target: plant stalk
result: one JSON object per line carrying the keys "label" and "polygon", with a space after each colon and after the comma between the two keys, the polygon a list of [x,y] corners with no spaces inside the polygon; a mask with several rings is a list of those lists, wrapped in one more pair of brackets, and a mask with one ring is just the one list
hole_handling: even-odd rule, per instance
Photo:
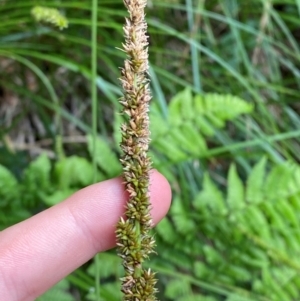
{"label": "plant stalk", "polygon": [[[92,122],[93,144],[93,182],[96,183],[97,179],[97,173],[96,150],[97,128],[98,124],[97,119],[98,114],[97,87],[96,83],[97,75],[97,30],[98,8],[98,0],[92,0],[92,5],[91,28],[91,74],[92,72],[91,81],[91,87],[92,109]],[[96,266],[95,281],[95,285],[96,301],[100,301],[100,263],[97,254],[94,258],[95,268]]]}
{"label": "plant stalk", "polygon": [[156,280],[152,271],[143,269],[143,263],[153,251],[155,241],[149,233],[152,226],[152,221],[150,213],[149,190],[149,173],[151,166],[151,162],[147,154],[150,140],[149,121],[148,111],[151,97],[149,87],[148,44],[147,27],[144,10],[147,4],[147,0],[123,0],[129,14],[124,26],[125,42],[123,48],[127,56],[122,69],[120,78],[124,93],[120,101],[126,121],[121,127],[122,140],[121,147],[123,154],[121,160],[123,166],[125,185],[129,198],[126,207],[126,219],[121,218],[117,226],[116,234],[119,248],[119,255],[123,260],[125,275],[122,279],[122,289],[125,301],[152,301],[157,300],[155,296],[156,290],[155,286]]}

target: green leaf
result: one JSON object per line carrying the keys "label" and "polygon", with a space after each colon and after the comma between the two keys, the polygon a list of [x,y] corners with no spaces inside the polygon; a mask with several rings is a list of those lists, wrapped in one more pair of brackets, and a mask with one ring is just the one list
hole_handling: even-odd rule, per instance
{"label": "green leaf", "polygon": [[50,195],[44,196],[43,200],[45,204],[49,206],[53,206],[61,202],[66,199],[74,193],[76,192],[76,189],[75,189],[65,188],[67,189],[55,191],[54,193]]}
{"label": "green leaf", "polygon": [[208,111],[204,113],[206,114],[205,115],[212,125],[218,128],[223,128],[225,125],[225,121],[220,118],[219,116],[214,114],[213,112]]}
{"label": "green leaf", "polygon": [[189,148],[190,151],[196,155],[207,150],[207,145],[205,140],[199,132],[198,132],[196,127],[194,123],[190,122],[187,122],[182,125],[182,131],[188,141],[189,142],[185,145]]}
{"label": "green leaf", "polygon": [[52,188],[52,183],[50,179],[51,173],[51,163],[48,157],[45,154],[41,155],[35,160],[30,164],[23,174],[23,178],[21,183],[22,185],[22,202],[30,208],[36,206],[38,203],[43,201],[44,196],[51,192]]}
{"label": "green leaf", "polygon": [[276,202],[275,205],[276,210],[284,217],[287,224],[291,224],[293,226],[297,228],[299,227],[299,220],[297,216],[298,215],[295,211],[292,205],[289,201],[288,199],[281,199]]}
{"label": "green leaf", "polygon": [[195,114],[194,111],[194,100],[191,89],[188,86],[181,94],[181,103],[183,103],[183,105],[181,107],[182,112],[182,116],[185,120],[189,120],[193,118]]}
{"label": "green leaf", "polygon": [[226,121],[234,118],[243,113],[249,113],[252,109],[252,105],[236,97],[229,95],[208,94],[206,95],[197,95],[193,97],[191,90],[188,87],[174,96],[169,103],[169,113],[166,120],[164,120],[155,105],[152,106],[154,110],[151,114],[151,120],[152,144],[154,148],[167,156],[171,162],[183,161],[192,158],[199,158],[207,149],[207,143],[202,135],[211,136],[215,133],[215,127],[220,128],[224,127]]}
{"label": "green leaf", "polygon": [[160,112],[156,103],[152,103],[150,107],[150,124],[151,138],[154,140],[158,137],[163,135],[168,132],[168,131],[170,127],[169,122],[165,119],[162,116]]}
{"label": "green leaf", "polygon": [[265,170],[267,161],[266,157],[263,157],[254,167],[251,172],[248,178],[247,183],[246,196],[246,200],[251,203],[258,203],[262,201],[264,196],[264,188],[263,190],[265,179]]}
{"label": "green leaf", "polygon": [[[97,254],[100,264],[99,269],[100,267],[100,273],[102,278],[107,278],[111,276],[115,276],[119,277],[122,275],[123,269],[121,264],[121,260],[117,255],[106,252],[101,253]],[[87,271],[88,274],[94,277],[96,274],[96,267],[94,263],[89,266],[89,267]]]}
{"label": "green leaf", "polygon": [[207,209],[211,210],[212,213],[218,215],[225,215],[227,212],[227,210],[223,196],[221,192],[211,180],[208,173],[205,173],[204,176],[203,183],[203,187],[202,191],[198,194],[194,200],[193,204],[194,204],[195,208],[201,212],[203,212],[204,216],[209,216],[210,214],[208,210],[207,212]]}
{"label": "green leaf", "polygon": [[[100,301],[118,301],[122,300],[122,294],[120,290],[120,287],[118,282],[108,282],[110,283],[105,283],[101,284],[100,295]],[[95,290],[91,289],[89,293],[86,295],[84,300],[91,301],[97,301],[99,300],[95,293]]]}
{"label": "green leaf", "polygon": [[[227,297],[229,298],[226,298],[226,301],[241,301],[241,298],[240,294],[236,294],[235,293],[231,294]],[[242,300],[245,300],[244,297]],[[247,298],[246,300],[248,300]]]}
{"label": "green leaf", "polygon": [[81,187],[86,186],[92,184],[93,180],[93,168],[91,163],[87,159],[80,157],[76,156],[73,156],[62,159],[55,164],[55,174],[59,187],[64,190],[70,187]]}
{"label": "green leaf", "polygon": [[103,301],[118,301],[122,300],[123,293],[122,295],[118,281],[114,283],[110,283],[102,284],[100,288],[100,294],[103,299]]}
{"label": "green leaf", "polygon": [[204,257],[205,255],[205,260],[211,265],[220,265],[224,264],[224,260],[217,250],[216,250],[212,247],[208,245],[206,245],[203,247]]}
{"label": "green leaf", "polygon": [[161,153],[166,155],[170,160],[175,161],[179,161],[184,160],[187,158],[187,154],[184,153],[184,151],[180,150],[176,144],[175,142],[170,142],[169,139],[158,139],[160,140],[156,141],[155,146],[156,150],[160,151]]}
{"label": "green leaf", "polygon": [[265,202],[264,204],[263,202],[263,207],[262,207],[266,215],[269,220],[270,225],[275,226],[276,229],[279,230],[285,229],[286,226],[285,223],[283,216],[278,212],[277,211],[274,206],[275,205],[270,202]]}
{"label": "green leaf", "polygon": [[165,291],[165,295],[166,297],[172,299],[170,300],[174,300],[177,298],[181,296],[185,296],[189,294],[190,294],[191,290],[190,283],[187,281],[180,279],[175,279],[170,281],[169,281]]}
{"label": "green leaf", "polygon": [[211,273],[210,267],[208,266],[204,263],[200,261],[196,261],[194,264],[194,272],[195,276],[199,278],[200,279],[204,279],[208,277]]}
{"label": "green leaf", "polygon": [[171,124],[178,124],[182,123],[182,121],[181,117],[185,119],[190,119],[194,117],[195,113],[193,109],[193,97],[190,89],[188,88],[187,88],[182,91],[176,94],[171,100],[169,106],[169,116]]}
{"label": "green leaf", "polygon": [[246,282],[250,282],[252,278],[251,272],[244,266],[238,266],[233,263],[231,263],[227,266],[226,271],[227,269],[227,274],[229,275],[237,281]]}
{"label": "green leaf", "polygon": [[75,298],[68,292],[69,288],[69,284],[67,280],[65,279],[58,283],[48,291],[44,294],[36,299],[36,301],[54,301],[52,300],[59,301],[75,301]]}
{"label": "green leaf", "polygon": [[205,107],[205,112],[208,112],[216,116],[222,120],[231,120],[242,114],[247,114],[253,112],[253,105],[236,96],[231,95],[217,94],[206,94],[204,99]]}
{"label": "green leaf", "polygon": [[49,187],[50,179],[51,163],[48,157],[44,154],[43,154],[33,161],[25,171],[23,175],[23,183],[26,185],[32,186],[37,187],[41,190],[46,188]]}
{"label": "green leaf", "polygon": [[253,232],[260,236],[266,241],[270,241],[271,239],[271,234],[268,220],[261,209],[253,205],[249,205],[245,211],[244,215],[243,216],[244,225],[248,224],[249,228],[253,230]]}
{"label": "green leaf", "polygon": [[149,153],[149,157],[152,159],[153,165],[153,167],[156,169],[165,176],[170,183],[174,183],[175,179],[175,176],[172,169],[168,165],[167,159],[163,158],[152,151],[150,149]]}
{"label": "green leaf", "polygon": [[[191,129],[191,131],[188,131],[188,124],[184,124],[180,130],[176,129],[170,132],[167,140],[169,140],[173,145],[177,145],[177,148],[181,149],[184,152],[188,154],[194,154],[197,156],[201,154],[203,152],[207,150],[207,148],[206,144],[204,140],[200,135],[200,134],[195,133],[194,129]],[[196,136],[197,138],[194,137]]]}
{"label": "green leaf", "polygon": [[176,228],[178,232],[184,235],[190,235],[194,233],[195,233],[196,227],[194,220],[190,217],[189,212],[186,211],[183,205],[183,202],[178,197],[173,200],[173,201],[171,209],[172,214],[172,218],[174,222]]}
{"label": "green leaf", "polygon": [[235,164],[231,164],[229,171],[227,189],[227,198],[226,200],[229,207],[232,211],[241,209],[245,206],[244,201],[244,188],[243,184],[238,175],[237,172]]}
{"label": "green leaf", "polygon": [[171,223],[167,218],[164,218],[155,228],[155,229],[160,236],[161,236],[163,240],[170,244],[174,244],[176,242],[178,237],[173,225]]}
{"label": "green leaf", "polygon": [[114,177],[120,174],[122,170],[121,165],[116,155],[109,146],[107,142],[102,137],[98,137],[95,142],[95,154],[94,151],[94,145],[93,138],[92,136],[88,136],[88,149],[91,157],[96,156],[96,161],[99,167],[106,173],[108,177]]}
{"label": "green leaf", "polygon": [[12,173],[6,168],[4,166],[0,165],[0,208],[5,206],[7,205],[11,202],[18,198],[18,191],[19,191],[17,187],[18,183],[16,179]]}
{"label": "green leaf", "polygon": [[175,300],[180,301],[216,301],[218,300],[214,298],[209,296],[205,296],[197,294],[191,294],[189,295],[183,296],[178,299]]}
{"label": "green leaf", "polygon": [[290,163],[291,162],[285,162],[285,163],[278,165],[277,165],[272,169],[267,178],[264,185],[265,191],[269,199],[271,199],[276,200],[277,198],[284,197],[288,196],[290,194],[289,183],[293,180],[294,174],[297,170],[296,166],[295,165]]}
{"label": "green leaf", "polygon": [[210,137],[214,135],[215,133],[215,129],[211,123],[203,116],[199,115],[195,120],[195,123],[198,127],[201,133],[203,133],[203,135]]}

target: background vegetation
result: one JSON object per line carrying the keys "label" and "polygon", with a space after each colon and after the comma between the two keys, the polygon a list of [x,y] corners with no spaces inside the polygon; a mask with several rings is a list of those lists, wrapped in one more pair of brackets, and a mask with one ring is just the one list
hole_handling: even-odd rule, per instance
{"label": "background vegetation", "polygon": [[[186,301],[291,301],[300,299],[300,172],[299,118],[300,56],[300,0],[253,0],[249,1],[229,0],[151,0],[147,13],[151,45],[150,54],[153,100],[151,107],[152,153],[155,167],[167,176],[173,188],[173,204],[169,215],[155,229],[159,255],[152,258],[151,266],[158,272],[161,300]],[[90,59],[91,7],[89,1],[63,0],[49,1],[27,0],[20,1],[0,0],[0,51],[0,230],[59,202],[75,191],[93,182],[90,85],[91,75]],[[126,13],[120,0],[103,0],[99,2],[98,43],[98,73],[97,82],[99,99],[98,118],[99,122],[96,159],[99,181],[119,175],[122,169],[118,161],[120,120],[118,99],[121,93],[118,79],[124,56],[118,48],[123,41],[122,26]],[[73,273],[38,300],[95,300],[94,278],[96,273],[92,260]],[[101,299],[108,301],[120,300],[118,279],[122,272],[118,258],[113,251],[99,254],[101,281]],[[63,31],[35,22],[30,13],[35,4],[57,8],[68,17],[69,27]]]}

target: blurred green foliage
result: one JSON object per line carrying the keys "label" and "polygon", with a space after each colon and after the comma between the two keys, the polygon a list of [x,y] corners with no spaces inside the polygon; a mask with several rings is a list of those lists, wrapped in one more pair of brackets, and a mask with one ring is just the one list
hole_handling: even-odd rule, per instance
{"label": "blurred green foliage", "polygon": [[[157,241],[158,256],[153,256],[150,266],[159,273],[159,300],[194,301],[292,301],[300,299],[299,254],[300,250],[300,194],[299,144],[300,52],[300,3],[296,0],[263,0],[243,1],[233,0],[191,1],[172,0],[161,1],[151,0],[147,11],[150,39],[150,56],[153,99],[150,112],[152,139],[151,152],[155,167],[168,177],[173,190],[173,203],[168,216],[154,230]],[[98,11],[98,71],[97,84],[100,102],[98,112],[99,128],[95,155],[92,150],[90,90],[90,3],[81,1],[1,0],[0,5],[1,20],[0,34],[0,230],[27,218],[40,211],[61,201],[77,190],[93,182],[93,155],[97,166],[97,181],[104,180],[119,175],[122,170],[118,161],[121,117],[118,101],[121,93],[118,79],[124,56],[119,49],[123,40],[122,27],[126,13],[121,1],[100,1]],[[37,300],[95,300],[95,264],[90,261]],[[119,259],[113,252],[100,253],[101,299],[107,301],[120,300],[118,279],[122,276]],[[45,6],[58,9],[68,19],[69,27],[61,32],[50,25],[37,23],[31,16],[33,6]]]}

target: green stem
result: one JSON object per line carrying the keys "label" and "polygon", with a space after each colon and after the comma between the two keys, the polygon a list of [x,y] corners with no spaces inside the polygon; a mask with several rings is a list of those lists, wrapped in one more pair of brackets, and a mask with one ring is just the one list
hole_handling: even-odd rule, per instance
{"label": "green stem", "polygon": [[[97,179],[97,174],[96,151],[97,126],[97,113],[98,109],[97,100],[97,88],[96,84],[97,74],[97,23],[98,1],[94,0],[92,2],[92,12],[91,29],[92,33],[91,40],[91,66],[92,72],[91,85],[92,107],[92,121],[93,143],[93,182],[96,183]],[[97,254],[94,259],[96,270],[95,278],[96,298],[97,301],[100,301],[100,263]]]}

